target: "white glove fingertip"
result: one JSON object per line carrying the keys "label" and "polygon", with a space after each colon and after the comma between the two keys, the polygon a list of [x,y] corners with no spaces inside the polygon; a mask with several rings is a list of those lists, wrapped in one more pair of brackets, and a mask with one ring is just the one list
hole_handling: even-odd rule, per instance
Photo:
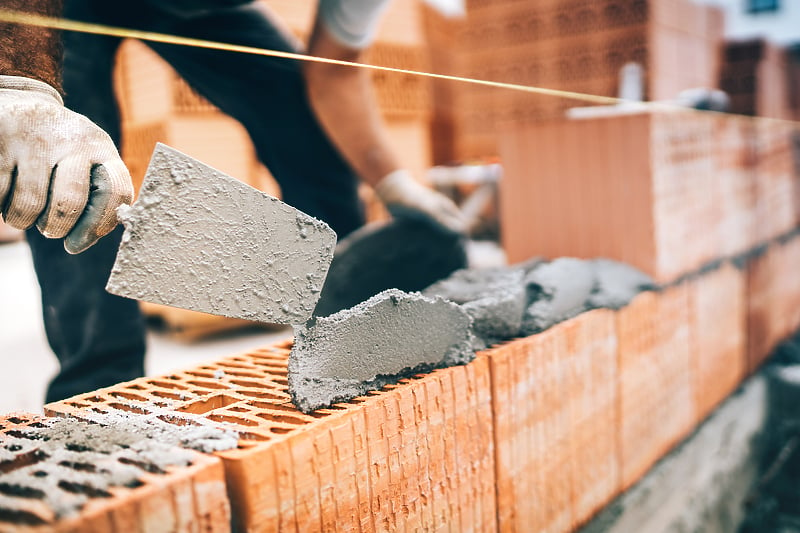
{"label": "white glove fingertip", "polygon": [[32,191],[21,188],[17,188],[9,194],[11,194],[10,201],[3,215],[7,224],[18,229],[25,230],[34,225],[41,212],[45,209],[47,197],[46,194],[39,194],[35,191]]}

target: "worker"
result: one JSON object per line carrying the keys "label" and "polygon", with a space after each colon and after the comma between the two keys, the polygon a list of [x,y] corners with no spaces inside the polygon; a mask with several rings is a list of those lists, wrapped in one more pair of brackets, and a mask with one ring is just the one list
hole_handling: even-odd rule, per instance
{"label": "worker", "polygon": [[[369,73],[363,69],[157,43],[147,43],[201,95],[243,124],[253,141],[258,156],[279,183],[284,201],[328,223],[342,238],[365,223],[357,192],[358,178],[373,186],[378,196],[395,216],[424,216],[448,231],[463,232],[464,224],[457,207],[446,197],[417,183],[392,150],[371,90]],[[66,223],[56,233],[40,222],[26,232],[41,290],[47,338],[60,363],[60,371],[48,387],[46,400],[50,402],[141,376],[144,372],[145,326],[137,302],[108,294],[104,289],[122,235],[120,226],[85,252],[70,256],[86,244],[109,229],[114,206],[130,200],[130,183],[114,151],[112,157],[82,155],[100,170],[91,174],[111,187],[97,217],[104,223],[91,227],[92,202],[75,227],[81,234],[61,242],[47,237],[64,237]],[[104,0],[65,0],[64,13],[67,18],[282,51],[301,51],[300,45],[263,3],[252,0],[149,0],[142,2],[108,2]],[[63,85],[66,107],[91,119],[120,144],[119,114],[111,80],[119,38],[68,31],[64,36]],[[387,0],[320,0],[308,50],[309,54],[358,62],[372,39]],[[65,123],[74,118],[96,133],[97,127],[61,108],[57,92],[43,88],[43,81],[55,87],[55,77],[25,71],[17,73],[34,79],[27,82],[48,92],[56,110],[42,109],[47,127],[42,135],[54,135],[50,142],[84,154],[90,135],[73,135]],[[45,171],[36,179],[37,193],[46,197],[70,186],[79,193],[93,195],[84,166],[73,170],[71,182],[57,170],[51,180]],[[0,0],[4,7],[53,12],[51,0]],[[4,215],[9,224],[26,229],[43,217],[33,208],[25,217]],[[3,25],[5,33],[39,34],[42,30]],[[22,180],[12,180],[10,198],[18,197]],[[22,112],[17,119],[21,130],[29,126]],[[54,137],[56,131],[68,131],[68,139]],[[44,221],[53,216],[45,209]],[[24,143],[22,134],[11,135]],[[50,38],[47,49],[54,49]]]}

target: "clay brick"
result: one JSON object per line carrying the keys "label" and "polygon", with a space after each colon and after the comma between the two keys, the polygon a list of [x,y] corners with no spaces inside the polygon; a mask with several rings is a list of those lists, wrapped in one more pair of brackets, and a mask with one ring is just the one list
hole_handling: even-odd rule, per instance
{"label": "clay brick", "polygon": [[691,388],[689,344],[689,311],[688,288],[685,283],[657,293],[649,292],[641,294],[617,314],[620,423],[620,460],[622,489],[627,489],[694,427],[697,419]]}
{"label": "clay brick", "polygon": [[191,412],[240,433],[239,449],[217,453],[224,463],[235,527],[242,531],[309,530],[348,527],[365,531],[387,531],[408,526],[436,530],[448,529],[488,531],[495,530],[494,459],[489,371],[487,357],[480,356],[469,365],[439,370],[345,403],[304,416],[290,403],[286,379],[286,365],[291,344],[286,342],[159,378],[144,378],[47,406],[48,412],[80,416],[81,412],[114,408],[143,409],[143,403],[178,413]]}
{"label": "clay brick", "polygon": [[737,388],[747,371],[746,348],[746,278],[744,273],[729,263],[717,270],[699,276],[689,282],[691,319],[690,342],[692,387],[698,418],[702,419],[709,415],[715,407]]}
{"label": "clay brick", "polygon": [[584,523],[614,497],[620,488],[618,448],[618,396],[616,383],[617,369],[617,342],[615,313],[609,310],[596,310],[587,312],[565,323],[558,329],[565,335],[566,347],[563,360],[567,366],[566,389],[569,393],[569,441],[571,460],[573,518],[577,525]]}
{"label": "clay brick", "polygon": [[503,531],[568,531],[588,518],[615,495],[619,486],[616,431],[617,423],[615,315],[611,310],[596,310],[562,323],[540,334],[507,343],[487,351],[492,369],[492,387],[494,402],[498,513],[499,528]]}
{"label": "clay brick", "polygon": [[754,122],[754,151],[756,182],[756,197],[754,218],[759,222],[756,226],[756,243],[765,242],[794,228],[797,222],[795,213],[794,196],[796,179],[791,144],[792,125],[779,121],[762,120]]}
{"label": "clay brick", "polygon": [[800,235],[795,235],[790,239],[782,244],[782,265],[781,278],[782,292],[784,297],[782,309],[782,315],[784,319],[784,325],[782,329],[786,336],[791,335],[800,328],[800,278],[797,274],[800,263]]}
{"label": "clay brick", "polygon": [[723,256],[732,256],[749,249],[757,244],[756,213],[757,191],[755,161],[755,125],[752,120],[736,116],[720,116],[716,122],[716,138],[713,152],[718,194],[715,199],[721,211],[718,236],[720,252]]}
{"label": "clay brick", "polygon": [[[216,457],[193,453],[191,464],[185,467],[168,467],[166,472],[158,474],[142,470],[137,477],[139,485],[133,488],[118,486],[109,488],[109,495],[91,495],[76,515],[60,518],[41,499],[21,500],[17,497],[10,508],[8,502],[0,500],[0,506],[4,511],[0,520],[0,530],[40,532],[70,532],[74,531],[123,533],[130,531],[221,532],[230,531],[230,510],[227,497],[222,462]],[[26,436],[23,429],[39,427],[48,422],[48,417],[16,413],[0,418],[0,443],[17,436],[16,445],[20,439],[30,439],[34,450],[37,445],[35,436]],[[47,460],[23,447],[14,464],[0,463],[0,470],[4,473]],[[20,527],[27,522],[15,522],[8,509],[20,510],[39,525]]]}
{"label": "clay brick", "polygon": [[782,280],[780,276],[781,246],[777,243],[773,243],[763,249],[760,253],[749,258],[746,264],[747,288],[747,369],[751,374],[761,365],[784,336],[781,303],[786,297],[781,288]]}
{"label": "clay brick", "polygon": [[[725,215],[717,198],[723,196],[722,189],[737,184],[717,179],[714,152],[717,116],[685,111],[681,112],[648,112],[607,117],[510,124],[502,132],[500,139],[504,168],[504,185],[500,191],[502,241],[510,262],[517,262],[538,254],[547,257],[574,256],[584,258],[602,256],[629,263],[662,282],[669,282],[718,257],[722,250],[719,234],[724,228]],[[698,226],[709,230],[696,232]]]}

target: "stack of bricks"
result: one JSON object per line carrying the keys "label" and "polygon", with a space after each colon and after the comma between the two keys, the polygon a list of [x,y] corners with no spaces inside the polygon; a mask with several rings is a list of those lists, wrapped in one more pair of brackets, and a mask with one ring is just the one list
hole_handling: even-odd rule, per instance
{"label": "stack of bricks", "polygon": [[[123,157],[130,168],[135,181],[140,183],[156,141],[163,142],[202,160],[206,163],[273,195],[279,195],[279,189],[265,168],[260,163],[247,133],[237,121],[225,115],[193,91],[165,61],[141,42],[124,42],[119,54],[116,79],[123,120]],[[428,135],[430,108],[429,86],[425,79],[409,75],[377,72],[373,74],[373,84],[392,141],[407,165],[419,176],[430,166],[430,143]],[[414,0],[400,0],[394,2],[384,19],[375,44],[367,54],[366,63],[415,70],[428,70],[419,7]],[[283,0],[262,0],[267,8],[274,12],[296,36],[306,39],[310,32],[315,4],[311,2],[290,2]]]}
{"label": "stack of bricks", "polygon": [[51,419],[37,415],[18,413],[0,417],[0,444],[3,454],[0,465],[2,475],[17,474],[14,483],[0,482],[0,531],[56,532],[89,531],[120,533],[135,531],[167,531],[186,533],[201,531],[212,533],[229,531],[230,511],[225,486],[225,473],[220,459],[193,452],[191,463],[184,467],[170,467],[166,471],[154,465],[125,460],[123,456],[105,459],[138,471],[135,482],[112,486],[107,489],[99,488],[95,478],[108,473],[101,470],[105,467],[80,458],[93,444],[90,440],[84,445],[67,442],[65,447],[56,452],[63,454],[59,460],[40,450],[45,435],[41,431]]}
{"label": "stack of bricks", "polygon": [[[620,68],[628,62],[637,62],[644,68],[645,96],[651,100],[673,99],[684,89],[698,87],[717,87],[723,27],[722,11],[718,8],[698,5],[688,0],[551,0],[533,3],[508,0],[491,2],[469,0],[466,18],[461,24],[461,32],[442,44],[448,47],[432,50],[432,56],[454,54],[459,57],[449,62],[450,73],[479,79],[520,84],[611,97],[618,96]],[[494,129],[498,124],[519,120],[541,120],[561,116],[566,108],[587,105],[571,99],[465,85],[454,88],[455,98],[435,103],[436,109],[449,108],[454,117],[451,152],[460,160],[496,156],[498,152]]]}
{"label": "stack of bricks", "polygon": [[503,343],[480,353],[472,363],[413,377],[360,398],[306,415],[291,405],[286,376],[290,341],[160,377],[143,378],[45,406],[48,415],[87,418],[116,409],[146,413],[157,409],[163,421],[189,412],[239,434],[239,448],[215,453],[224,464],[235,530],[246,531],[322,531],[338,528],[346,530],[574,531],[643,475],[718,406],[782,339],[800,326],[800,282],[795,274],[800,255],[800,235],[796,231],[738,258],[700,270],[660,291],[642,293],[621,310],[591,310],[539,334]]}
{"label": "stack of bricks", "polygon": [[781,119],[791,119],[793,115],[790,103],[790,85],[787,76],[789,63],[786,51],[779,47],[764,40],[759,39],[726,43],[720,77],[720,88],[730,95],[731,105],[730,111],[734,113]]}
{"label": "stack of bricks", "polygon": [[500,140],[504,166],[504,181],[500,190],[503,245],[511,263],[536,255],[590,257],[601,256],[628,262],[662,282],[669,282],[721,257],[735,256],[792,230],[798,223],[796,196],[800,188],[800,180],[792,154],[791,139],[798,129],[779,121],[764,121],[699,112],[670,110],[591,118],[518,123],[503,128]]}

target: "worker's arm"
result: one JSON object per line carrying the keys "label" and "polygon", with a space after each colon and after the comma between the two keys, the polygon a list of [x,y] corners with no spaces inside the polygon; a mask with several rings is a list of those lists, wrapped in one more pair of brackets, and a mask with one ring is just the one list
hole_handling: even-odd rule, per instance
{"label": "worker's arm", "polygon": [[[372,88],[369,69],[313,62],[307,62],[304,67],[308,93],[312,107],[322,126],[350,164],[363,180],[372,186],[393,215],[410,216],[424,215],[457,232],[465,231],[464,224],[458,208],[446,197],[418,183],[403,166],[391,146]],[[319,57],[356,62],[363,58],[363,46],[369,40],[374,27],[365,29],[356,27],[349,36],[344,30],[335,30],[330,21],[336,14],[326,16],[326,0],[322,0],[313,33],[309,45],[309,54]],[[348,0],[327,0],[327,6],[341,4]],[[372,4],[382,3],[372,0]]]}
{"label": "worker's arm", "polygon": [[[117,225],[116,207],[131,201],[133,192],[130,176],[109,136],[90,120],[65,108],[57,88],[60,69],[60,37],[55,31],[25,25],[0,23],[0,212],[9,225],[22,229],[36,225],[44,236],[63,239],[67,252],[76,253],[87,248]],[[49,15],[60,15],[61,2],[57,0],[0,0],[0,7]]]}

